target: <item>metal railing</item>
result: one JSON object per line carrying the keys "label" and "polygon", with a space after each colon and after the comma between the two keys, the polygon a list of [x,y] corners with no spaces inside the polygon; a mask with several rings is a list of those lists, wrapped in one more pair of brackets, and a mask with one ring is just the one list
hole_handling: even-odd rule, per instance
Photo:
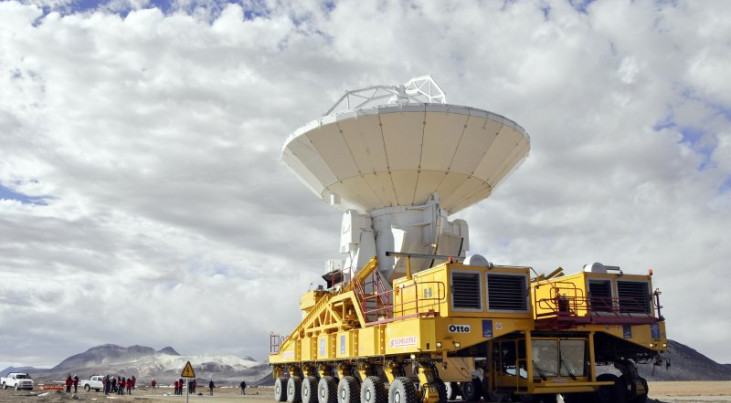
{"label": "metal railing", "polygon": [[538,299],[534,288],[534,295],[536,318],[551,320],[555,322],[574,323],[651,323],[659,319],[653,316],[652,300],[630,297],[611,297],[585,296],[583,290],[568,282],[555,282],[549,285],[552,287],[548,298]]}
{"label": "metal railing", "polygon": [[[375,289],[371,294],[366,292],[367,287],[355,280],[353,282],[359,304],[367,325],[388,322],[401,319],[419,316],[437,316],[439,312],[439,306],[446,298],[446,287],[442,282],[434,281],[417,282],[398,288],[398,293],[403,294],[413,293],[414,298],[406,300],[402,296],[397,303],[394,297],[394,290],[386,290],[382,282],[378,283],[380,279],[376,273],[376,280],[367,283]],[[430,289],[431,294],[423,292]]]}

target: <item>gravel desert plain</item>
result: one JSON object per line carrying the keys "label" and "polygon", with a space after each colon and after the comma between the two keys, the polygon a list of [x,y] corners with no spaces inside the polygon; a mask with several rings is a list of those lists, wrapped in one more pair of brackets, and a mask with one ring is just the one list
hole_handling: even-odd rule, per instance
{"label": "gravel desert plain", "polygon": [[[181,402],[249,403],[273,403],[273,391],[271,387],[247,388],[247,395],[242,396],[237,388],[215,388],[213,396],[208,395],[208,390],[200,390],[200,394],[177,396],[172,394],[172,388],[159,388],[154,394],[150,389],[142,388],[136,389],[132,395],[118,396],[106,396],[102,393],[81,391],[77,394],[68,394],[60,392],[35,390],[31,392],[27,391],[0,390],[0,403],[26,403],[39,402],[56,403],[80,401],[87,402],[121,402],[154,403]],[[650,398],[647,402],[654,403],[712,403],[731,402],[731,381],[712,381],[696,382],[649,382]]]}

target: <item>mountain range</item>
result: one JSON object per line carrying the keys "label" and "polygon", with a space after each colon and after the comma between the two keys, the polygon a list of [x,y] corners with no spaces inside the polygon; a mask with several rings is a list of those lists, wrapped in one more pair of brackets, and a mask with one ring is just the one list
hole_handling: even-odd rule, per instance
{"label": "mountain range", "polygon": [[36,382],[47,382],[63,380],[68,376],[77,375],[82,380],[94,375],[102,375],[109,374],[127,377],[134,376],[141,382],[147,383],[154,378],[161,384],[170,384],[179,378],[186,363],[190,360],[199,383],[211,379],[222,385],[237,385],[243,380],[252,386],[264,383],[274,384],[271,380],[271,369],[268,364],[259,362],[249,357],[242,358],[231,355],[203,355],[183,356],[170,346],[160,350],[138,345],[127,347],[110,344],[106,344],[90,348],[84,352],[67,358],[57,365],[48,369],[28,367],[12,367],[4,369],[2,374],[12,371],[29,372]]}
{"label": "mountain range", "polygon": [[[237,385],[244,379],[248,385],[272,385],[271,369],[267,363],[259,362],[249,357],[242,358],[231,355],[205,355],[183,356],[170,346],[156,351],[152,348],[138,345],[127,347],[109,344],[89,348],[86,352],[71,356],[52,368],[47,369],[28,367],[10,367],[3,370],[2,374],[12,371],[28,372],[39,382],[48,382],[62,380],[69,375],[78,375],[80,379],[85,379],[93,375],[113,374],[127,377],[134,375],[141,383],[147,383],[154,378],[161,384],[169,384],[179,378],[186,363],[190,360],[199,383],[213,379],[219,385]],[[651,381],[693,381],[731,380],[731,364],[720,364],[689,347],[678,342],[669,340],[668,350],[665,356],[671,365],[640,364],[638,369],[641,376]]]}

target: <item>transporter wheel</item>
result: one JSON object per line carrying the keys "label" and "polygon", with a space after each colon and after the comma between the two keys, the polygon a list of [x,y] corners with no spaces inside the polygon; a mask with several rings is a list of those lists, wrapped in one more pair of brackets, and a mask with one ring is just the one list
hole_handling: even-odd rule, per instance
{"label": "transporter wheel", "polygon": [[289,403],[301,403],[301,387],[302,381],[301,377],[291,376],[287,382],[287,387],[286,394],[287,396],[286,401]]}
{"label": "transporter wheel", "polygon": [[557,403],[557,394],[529,394],[527,395],[520,395],[519,401],[523,403]]}
{"label": "transporter wheel", "polygon": [[607,373],[605,374],[601,374],[597,376],[597,381],[609,382],[610,381],[614,383],[611,385],[600,386],[594,394],[597,403],[613,403],[620,400],[622,402],[626,400],[622,396],[626,395],[625,391],[619,386],[620,379],[616,375]]}
{"label": "transporter wheel", "polygon": [[334,377],[330,376],[325,376],[320,379],[318,386],[318,403],[337,403],[337,383]]}
{"label": "transporter wheel", "polygon": [[89,392],[91,388],[90,387],[87,383],[84,387],[84,390],[87,392]]}
{"label": "transporter wheel", "polygon": [[462,396],[465,401],[474,402],[479,401],[481,397],[481,387],[479,379],[472,379],[471,381],[462,383]]}
{"label": "transporter wheel", "polygon": [[274,390],[274,400],[279,402],[283,402],[287,400],[287,388],[286,386],[287,382],[287,378],[282,377],[278,377],[275,381]]}
{"label": "transporter wheel", "polygon": [[407,377],[397,377],[391,384],[389,390],[388,403],[416,403],[415,388],[412,380]]}
{"label": "transporter wheel", "polygon": [[360,395],[360,391],[358,383],[354,376],[345,376],[340,379],[338,384],[337,393],[337,403],[359,403]]}
{"label": "transporter wheel", "polygon": [[593,403],[593,398],[592,393],[569,393],[567,394],[563,394],[561,395],[565,403]]}
{"label": "transporter wheel", "polygon": [[639,379],[643,386],[645,391],[645,393],[638,396],[633,400],[633,402],[638,403],[645,403],[647,400],[649,392],[649,387],[645,378],[640,377]]}
{"label": "transporter wheel", "polygon": [[360,395],[360,403],[386,403],[387,398],[383,381],[377,376],[370,376],[365,379],[361,386]]}
{"label": "transporter wheel", "polygon": [[456,399],[458,395],[459,389],[459,385],[455,382],[444,382],[447,398],[448,402]]}
{"label": "transporter wheel", "polygon": [[438,403],[447,403],[448,401],[447,391],[445,383],[438,379],[435,383],[436,390],[437,388],[439,398]]}
{"label": "transporter wheel", "polygon": [[317,379],[312,376],[307,376],[302,380],[301,389],[301,399],[302,403],[317,403]]}

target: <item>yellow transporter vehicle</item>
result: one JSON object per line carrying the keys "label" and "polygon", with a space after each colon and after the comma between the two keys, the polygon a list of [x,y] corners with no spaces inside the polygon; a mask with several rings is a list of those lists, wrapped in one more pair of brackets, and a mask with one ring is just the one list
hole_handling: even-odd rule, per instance
{"label": "yellow transporter vehicle", "polygon": [[[655,359],[666,347],[664,323],[656,308],[649,276],[633,276],[596,264],[574,276],[558,277],[558,271],[531,279],[529,267],[493,265],[479,255],[467,256],[470,249],[467,222],[449,217],[487,197],[529,155],[530,137],[520,125],[498,114],[466,106],[447,104],[444,92],[429,76],[415,78],[400,86],[373,86],[348,92],[321,117],[292,132],[282,150],[282,160],[317,196],[343,211],[339,252],[347,258],[328,261],[327,286],[308,292],[301,298],[302,322],[284,339],[272,333],[270,357],[275,383],[275,400],[296,403],[399,403],[445,403],[460,389],[464,400],[516,398],[526,401],[554,401],[559,393],[565,401],[640,402],[647,397],[646,382],[637,375],[635,363]],[[597,373],[597,366],[613,363],[623,376]]]}
{"label": "yellow transporter vehicle", "polygon": [[[663,321],[654,315],[650,276],[627,275],[585,271],[568,277],[530,282],[530,268],[487,264],[482,266],[450,262],[395,280],[392,291],[364,292],[377,264],[375,259],[350,282],[328,290],[311,291],[304,295],[302,307],[306,315],[299,327],[282,342],[275,337],[270,358],[275,378],[275,400],[293,403],[347,403],[416,402],[443,402],[451,398],[443,379],[461,379],[464,400],[475,401],[482,395],[489,400],[511,395],[520,397],[525,401],[554,401],[559,393],[568,402],[598,401],[605,402],[645,401],[648,383],[637,375],[634,362],[654,359],[667,347]],[[614,363],[623,375],[597,374],[597,364]],[[439,260],[445,257],[409,255]]]}

